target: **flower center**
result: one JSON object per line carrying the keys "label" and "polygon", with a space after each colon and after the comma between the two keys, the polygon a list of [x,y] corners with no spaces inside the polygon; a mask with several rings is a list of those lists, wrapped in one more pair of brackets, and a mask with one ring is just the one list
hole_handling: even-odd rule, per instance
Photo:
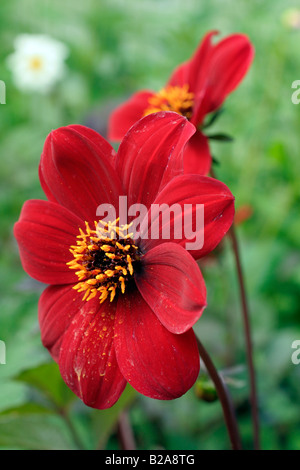
{"label": "flower center", "polygon": [[144,112],[144,116],[153,113],[161,111],[172,111],[182,115],[189,119],[192,117],[192,113],[194,102],[194,93],[188,91],[188,86],[187,84],[182,87],[174,86],[169,86],[164,88],[154,95],[148,99],[149,105]]}
{"label": "flower center", "polygon": [[70,251],[73,255],[74,259],[67,263],[70,269],[76,269],[76,274],[79,282],[72,288],[80,292],[84,292],[83,299],[87,301],[99,295],[100,303],[104,302],[109,296],[112,302],[118,290],[124,294],[126,286],[133,277],[134,269],[139,261],[141,254],[132,237],[132,233],[128,233],[129,225],[118,225],[119,219],[113,222],[95,222],[95,230],[90,229],[88,222],[85,222],[86,226],[86,233],[79,229],[80,233],[77,237],[77,245],[70,247]]}
{"label": "flower center", "polygon": [[29,61],[29,65],[30,69],[34,70],[36,71],[41,69],[43,64],[43,60],[38,56],[32,56]]}

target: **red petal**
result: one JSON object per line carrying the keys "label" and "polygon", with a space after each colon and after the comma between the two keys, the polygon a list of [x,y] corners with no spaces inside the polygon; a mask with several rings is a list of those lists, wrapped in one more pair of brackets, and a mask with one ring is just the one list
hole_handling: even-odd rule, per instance
{"label": "red petal", "polygon": [[197,123],[202,122],[203,118],[206,114],[216,110],[220,107],[226,98],[240,83],[246,74],[254,58],[254,49],[247,36],[240,34],[234,34],[227,37],[214,46],[210,61],[205,92],[197,110],[195,110]]}
{"label": "red petal", "polygon": [[206,175],[210,172],[212,161],[208,140],[206,136],[199,131],[197,131],[191,138],[185,148],[184,155],[184,174],[193,174]]}
{"label": "red petal", "polygon": [[190,61],[186,61],[175,68],[170,78],[167,83],[167,86],[175,86],[182,87],[187,84],[189,85],[189,91],[194,91],[191,89],[190,82]]}
{"label": "red petal", "polygon": [[98,297],[86,302],[73,319],[64,335],[60,350],[59,365],[62,376],[69,388],[88,406],[99,409],[109,408],[118,400],[126,385],[126,381],[121,373],[116,360],[113,337],[114,337],[114,321],[117,302],[105,302],[100,305]]}
{"label": "red petal", "polygon": [[173,243],[163,243],[146,253],[143,258],[143,269],[141,273],[135,277],[137,286],[144,299],[165,327],[172,333],[183,333],[190,329],[200,317],[206,305],[206,289],[204,281],[198,265],[189,253],[181,247]]}
{"label": "red petal", "polygon": [[[224,236],[232,224],[234,215],[234,197],[226,185],[218,180],[209,177],[197,175],[184,175],[173,179],[159,194],[153,203],[152,210],[141,224],[141,233],[140,248],[145,252],[154,247],[167,241],[172,241],[188,249],[195,259],[205,256],[215,248]],[[204,208],[204,228],[201,223],[201,212],[197,206],[201,204]],[[188,245],[196,242],[196,246],[192,250]],[[153,237],[153,228],[158,228],[156,233]],[[192,226],[188,222],[191,215]],[[193,237],[191,233],[194,229],[195,233]],[[188,220],[185,224],[185,215]],[[197,227],[197,216],[199,222]],[[183,207],[189,204],[188,208]],[[173,209],[173,205],[178,204]],[[149,233],[149,239],[146,238]]]}
{"label": "red petal", "polygon": [[58,204],[46,201],[38,200],[30,200],[25,203],[22,209],[19,220],[14,227],[14,234],[19,246],[21,262],[25,271],[31,276],[41,282],[48,284],[66,284],[76,282],[77,278],[73,270],[70,270],[66,263],[73,258],[69,251],[71,245],[75,244],[77,236],[79,232],[79,227],[84,227],[84,223],[77,216]]}
{"label": "red petal", "polygon": [[115,152],[108,142],[94,131],[83,126],[66,126],[51,132],[45,143],[40,165],[40,174],[41,184],[49,200],[56,202],[66,207],[85,220],[91,222],[96,219],[96,210],[99,204],[111,204],[118,208],[118,197],[121,191],[121,186],[113,168]]}
{"label": "red petal", "polygon": [[40,298],[38,311],[42,342],[43,344],[49,351],[54,360],[58,363],[59,354],[62,341],[64,335],[73,318],[81,308],[86,308],[86,301],[82,301],[82,296],[69,285],[66,286],[50,286],[44,290]]}
{"label": "red petal", "polygon": [[116,108],[111,114],[109,118],[108,125],[108,136],[109,140],[114,141],[121,141],[131,126],[141,118],[143,117],[144,111],[148,108],[149,104],[149,98],[155,94],[151,91],[141,91],[132,95],[130,99],[123,104]]}
{"label": "red petal", "polygon": [[177,67],[172,74],[168,82],[168,85],[175,86],[183,86],[187,84],[189,85],[189,90],[193,92],[197,100],[199,100],[203,93],[210,59],[213,48],[211,41],[212,38],[218,31],[211,31],[205,35],[191,59]]}
{"label": "red petal", "polygon": [[119,297],[115,330],[115,346],[119,367],[127,381],[139,392],[151,398],[167,400],[179,397],[189,390],[197,378],[199,370],[199,356],[195,336],[192,329],[181,335],[171,334],[160,322],[136,289],[135,291]]}
{"label": "red petal", "polygon": [[170,112],[160,112],[148,115],[136,123],[130,130],[121,142],[117,156],[116,165],[125,191],[128,195],[128,205],[140,203],[145,205],[148,208],[161,188],[176,175],[183,173],[183,149],[185,144],[195,131],[195,127],[182,116],[176,113]]}

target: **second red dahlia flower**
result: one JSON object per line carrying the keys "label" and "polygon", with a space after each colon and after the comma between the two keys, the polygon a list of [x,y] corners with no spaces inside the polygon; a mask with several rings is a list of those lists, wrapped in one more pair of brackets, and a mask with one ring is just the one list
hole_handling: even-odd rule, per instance
{"label": "second red dahlia flower", "polygon": [[226,37],[214,46],[211,41],[212,37],[218,32],[212,31],[205,36],[191,59],[177,67],[171,75],[164,88],[157,93],[151,90],[144,90],[136,93],[126,102],[118,107],[110,116],[108,130],[108,138],[113,141],[120,141],[131,126],[142,117],[153,112],[164,111],[174,111],[184,116],[196,126],[197,130],[190,140],[185,149],[184,164],[185,173],[201,174],[205,175],[209,173],[212,159],[207,138],[201,129],[205,116],[219,109],[226,98],[239,84],[247,72],[253,60],[254,50],[247,36],[240,34],[233,34]]}

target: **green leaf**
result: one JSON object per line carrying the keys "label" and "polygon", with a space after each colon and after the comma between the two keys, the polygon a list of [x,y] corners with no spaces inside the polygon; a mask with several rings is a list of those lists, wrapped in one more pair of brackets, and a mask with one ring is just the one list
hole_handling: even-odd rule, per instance
{"label": "green leaf", "polygon": [[72,439],[71,434],[65,422],[60,416],[44,413],[26,413],[21,409],[0,415],[0,446],[9,448],[31,450],[72,450],[77,448]]}
{"label": "green leaf", "polygon": [[207,138],[211,140],[226,142],[232,142],[234,140],[233,137],[230,136],[226,134],[221,133],[217,133],[215,134],[207,135]]}
{"label": "green leaf", "polygon": [[207,121],[202,125],[202,129],[206,129],[212,125],[220,116],[224,111],[224,108],[219,108],[215,113],[211,114]]}
{"label": "green leaf", "polygon": [[[0,382],[9,379],[13,379],[24,370],[35,367],[44,362],[49,358],[49,354],[46,349],[42,346],[36,318],[36,306],[37,300],[36,296],[20,296],[20,294],[13,291],[10,296],[4,297],[5,312],[7,314],[1,316],[0,324],[1,338],[5,343],[6,347],[6,365],[0,365]],[[0,278],[1,276],[1,266],[0,268]]]}
{"label": "green leaf", "polygon": [[212,160],[213,164],[218,165],[220,165],[219,159],[218,161],[214,156],[212,156]]}
{"label": "green leaf", "polygon": [[76,398],[75,394],[68,388],[61,377],[58,365],[54,362],[43,364],[33,369],[30,369],[23,372],[17,377],[18,380],[24,382],[33,386],[39,390],[58,407],[64,407]]}
{"label": "green leaf", "polygon": [[125,390],[120,398],[117,402],[112,408],[105,410],[97,410],[93,411],[91,416],[92,420],[92,424],[93,434],[96,439],[95,445],[97,445],[99,449],[103,449],[105,445],[107,440],[116,424],[119,416],[121,412],[133,402],[136,396],[136,391],[128,384]]}
{"label": "green leaf", "polygon": [[18,406],[24,403],[28,400],[28,388],[23,384],[17,382],[9,381],[1,382],[0,393],[0,412],[10,408]]}

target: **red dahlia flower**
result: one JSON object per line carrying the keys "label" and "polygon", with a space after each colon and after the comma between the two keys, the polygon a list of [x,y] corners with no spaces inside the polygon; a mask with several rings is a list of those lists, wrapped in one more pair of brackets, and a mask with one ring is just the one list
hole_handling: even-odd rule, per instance
{"label": "red dahlia flower", "polygon": [[[40,181],[48,200],[30,200],[25,203],[14,231],[18,243],[23,267],[33,278],[50,285],[42,293],[39,303],[39,319],[43,343],[59,366],[64,381],[88,406],[101,409],[110,407],[118,400],[128,381],[140,394],[159,399],[173,399],[185,393],[195,382],[200,367],[196,341],[192,327],[199,318],[206,305],[206,289],[201,273],[195,260],[209,252],[218,244],[232,223],[234,211],[233,196],[223,183],[209,177],[182,175],[182,148],[194,131],[194,127],[184,118],[174,113],[157,113],[144,118],[133,126],[121,143],[117,155],[109,144],[94,131],[83,126],[73,125],[55,130],[46,139],[40,163]],[[193,218],[196,204],[204,204],[204,245],[190,254],[184,247],[186,240],[184,236],[177,240],[171,235],[170,240],[135,238],[128,231],[128,225],[120,225],[120,211],[116,220],[95,222],[97,208],[102,202],[118,209],[119,196],[128,197],[128,204],[139,203],[150,209],[152,203],[161,204],[164,210],[176,202],[181,206],[191,203]],[[171,229],[178,221],[175,214],[170,220]]]}
{"label": "red dahlia flower", "polygon": [[192,58],[175,69],[165,87],[157,93],[148,90],[137,92],[125,103],[117,108],[110,116],[108,130],[108,138],[113,141],[121,140],[129,128],[142,117],[153,112],[164,111],[173,111],[183,115],[196,126],[197,130],[186,147],[184,159],[184,172],[207,175],[210,169],[212,160],[207,138],[201,129],[206,115],[219,109],[226,98],[239,84],[250,67],[254,54],[254,50],[248,38],[241,34],[234,34],[228,36],[215,45],[211,43],[212,36],[218,33],[214,30],[205,36]]}

